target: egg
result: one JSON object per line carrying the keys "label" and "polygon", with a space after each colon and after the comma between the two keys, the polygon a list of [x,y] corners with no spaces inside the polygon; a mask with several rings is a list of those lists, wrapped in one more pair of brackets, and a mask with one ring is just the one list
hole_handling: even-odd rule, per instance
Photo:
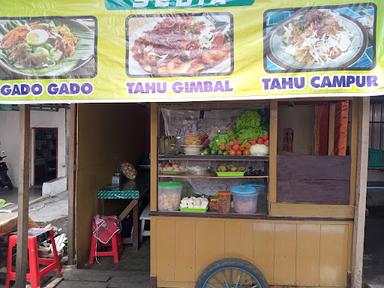
{"label": "egg", "polygon": [[36,30],[32,30],[27,34],[26,39],[27,43],[31,45],[40,45],[46,42],[49,36],[48,34],[45,30],[41,29],[34,29]]}

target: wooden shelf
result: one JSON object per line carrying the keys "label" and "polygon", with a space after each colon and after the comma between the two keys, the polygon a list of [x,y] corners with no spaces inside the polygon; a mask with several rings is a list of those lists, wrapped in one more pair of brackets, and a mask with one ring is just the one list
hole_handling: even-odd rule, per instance
{"label": "wooden shelf", "polygon": [[181,160],[188,161],[219,161],[232,162],[230,161],[237,162],[253,162],[257,161],[262,162],[268,162],[269,160],[269,156],[235,156],[213,155],[200,155],[192,156],[180,154],[181,155],[159,155],[158,160],[161,161]]}
{"label": "wooden shelf", "polygon": [[161,174],[157,176],[160,178],[171,178],[190,179],[221,179],[219,180],[226,179],[266,179],[269,177],[267,176],[261,175],[263,176],[250,176],[230,177],[224,177],[204,175],[175,175]]}
{"label": "wooden shelf", "polygon": [[326,221],[333,221],[337,222],[344,221],[353,221],[353,219],[349,218],[322,217],[310,217],[288,216],[271,216],[266,213],[247,214],[229,213],[223,213],[223,214],[216,212],[197,213],[185,212],[175,211],[177,212],[156,212],[152,211],[154,212],[150,212],[150,216],[165,217],[181,217],[204,218],[212,218],[235,219],[255,219],[272,220],[276,220],[280,221],[284,220],[295,221],[319,221],[317,222]]}
{"label": "wooden shelf", "polygon": [[266,213],[246,214],[240,214],[233,212],[228,213],[210,212],[202,213],[184,212],[176,211],[174,212],[151,212],[150,215],[153,216],[158,216],[179,217],[191,217],[212,218],[230,218],[251,219],[264,219],[268,218],[267,214]]}

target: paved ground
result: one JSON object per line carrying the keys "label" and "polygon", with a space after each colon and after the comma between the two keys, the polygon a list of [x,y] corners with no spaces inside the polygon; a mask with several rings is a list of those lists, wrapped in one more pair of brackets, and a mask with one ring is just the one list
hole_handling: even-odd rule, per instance
{"label": "paved ground", "polygon": [[373,216],[367,217],[366,222],[366,235],[365,244],[364,267],[364,281],[367,285],[369,287],[375,288],[384,287],[384,215],[380,213],[381,215],[377,216]]}
{"label": "paved ground", "polygon": [[[0,199],[3,199],[12,204],[3,209],[9,210],[7,209],[17,209],[17,204],[18,192],[17,188],[15,189],[10,190],[8,189],[0,188]],[[31,188],[29,194],[29,198],[30,202],[35,200],[41,197],[42,193],[41,186],[36,186]]]}
{"label": "paved ground", "polygon": [[55,220],[63,218],[68,216],[68,193],[69,192],[65,191],[54,196],[46,198],[41,201],[34,203],[30,205],[29,215],[33,221],[37,222],[51,222]]}
{"label": "paved ground", "polygon": [[56,288],[140,288],[145,288],[150,287],[149,282],[150,256],[149,239],[146,239],[138,251],[135,250],[131,247],[125,245],[120,261],[118,265],[114,265],[111,257],[103,257],[98,259],[99,263],[95,262],[95,264],[85,269],[64,271],[64,279]]}

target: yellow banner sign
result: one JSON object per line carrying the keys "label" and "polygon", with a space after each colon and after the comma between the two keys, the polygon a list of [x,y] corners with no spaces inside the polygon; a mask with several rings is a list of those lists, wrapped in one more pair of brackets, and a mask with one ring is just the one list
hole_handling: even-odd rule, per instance
{"label": "yellow banner sign", "polygon": [[315,1],[271,0],[121,0],[28,0],[0,1],[0,103],[46,102],[130,102],[262,99],[299,97],[372,96],[384,93],[384,19],[384,2],[380,0],[370,1],[319,0]]}

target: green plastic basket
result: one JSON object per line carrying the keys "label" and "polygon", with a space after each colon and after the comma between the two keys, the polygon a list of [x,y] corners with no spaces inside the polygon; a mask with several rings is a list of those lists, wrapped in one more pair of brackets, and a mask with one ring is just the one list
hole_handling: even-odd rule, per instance
{"label": "green plastic basket", "polygon": [[369,152],[368,165],[369,168],[384,168],[384,151],[382,150],[377,149],[369,148]]}
{"label": "green plastic basket", "polygon": [[216,172],[217,176],[220,177],[243,177],[245,173],[246,172]]}
{"label": "green plastic basket", "polygon": [[198,213],[206,213],[208,211],[208,207],[206,208],[180,208],[180,211],[183,212]]}

